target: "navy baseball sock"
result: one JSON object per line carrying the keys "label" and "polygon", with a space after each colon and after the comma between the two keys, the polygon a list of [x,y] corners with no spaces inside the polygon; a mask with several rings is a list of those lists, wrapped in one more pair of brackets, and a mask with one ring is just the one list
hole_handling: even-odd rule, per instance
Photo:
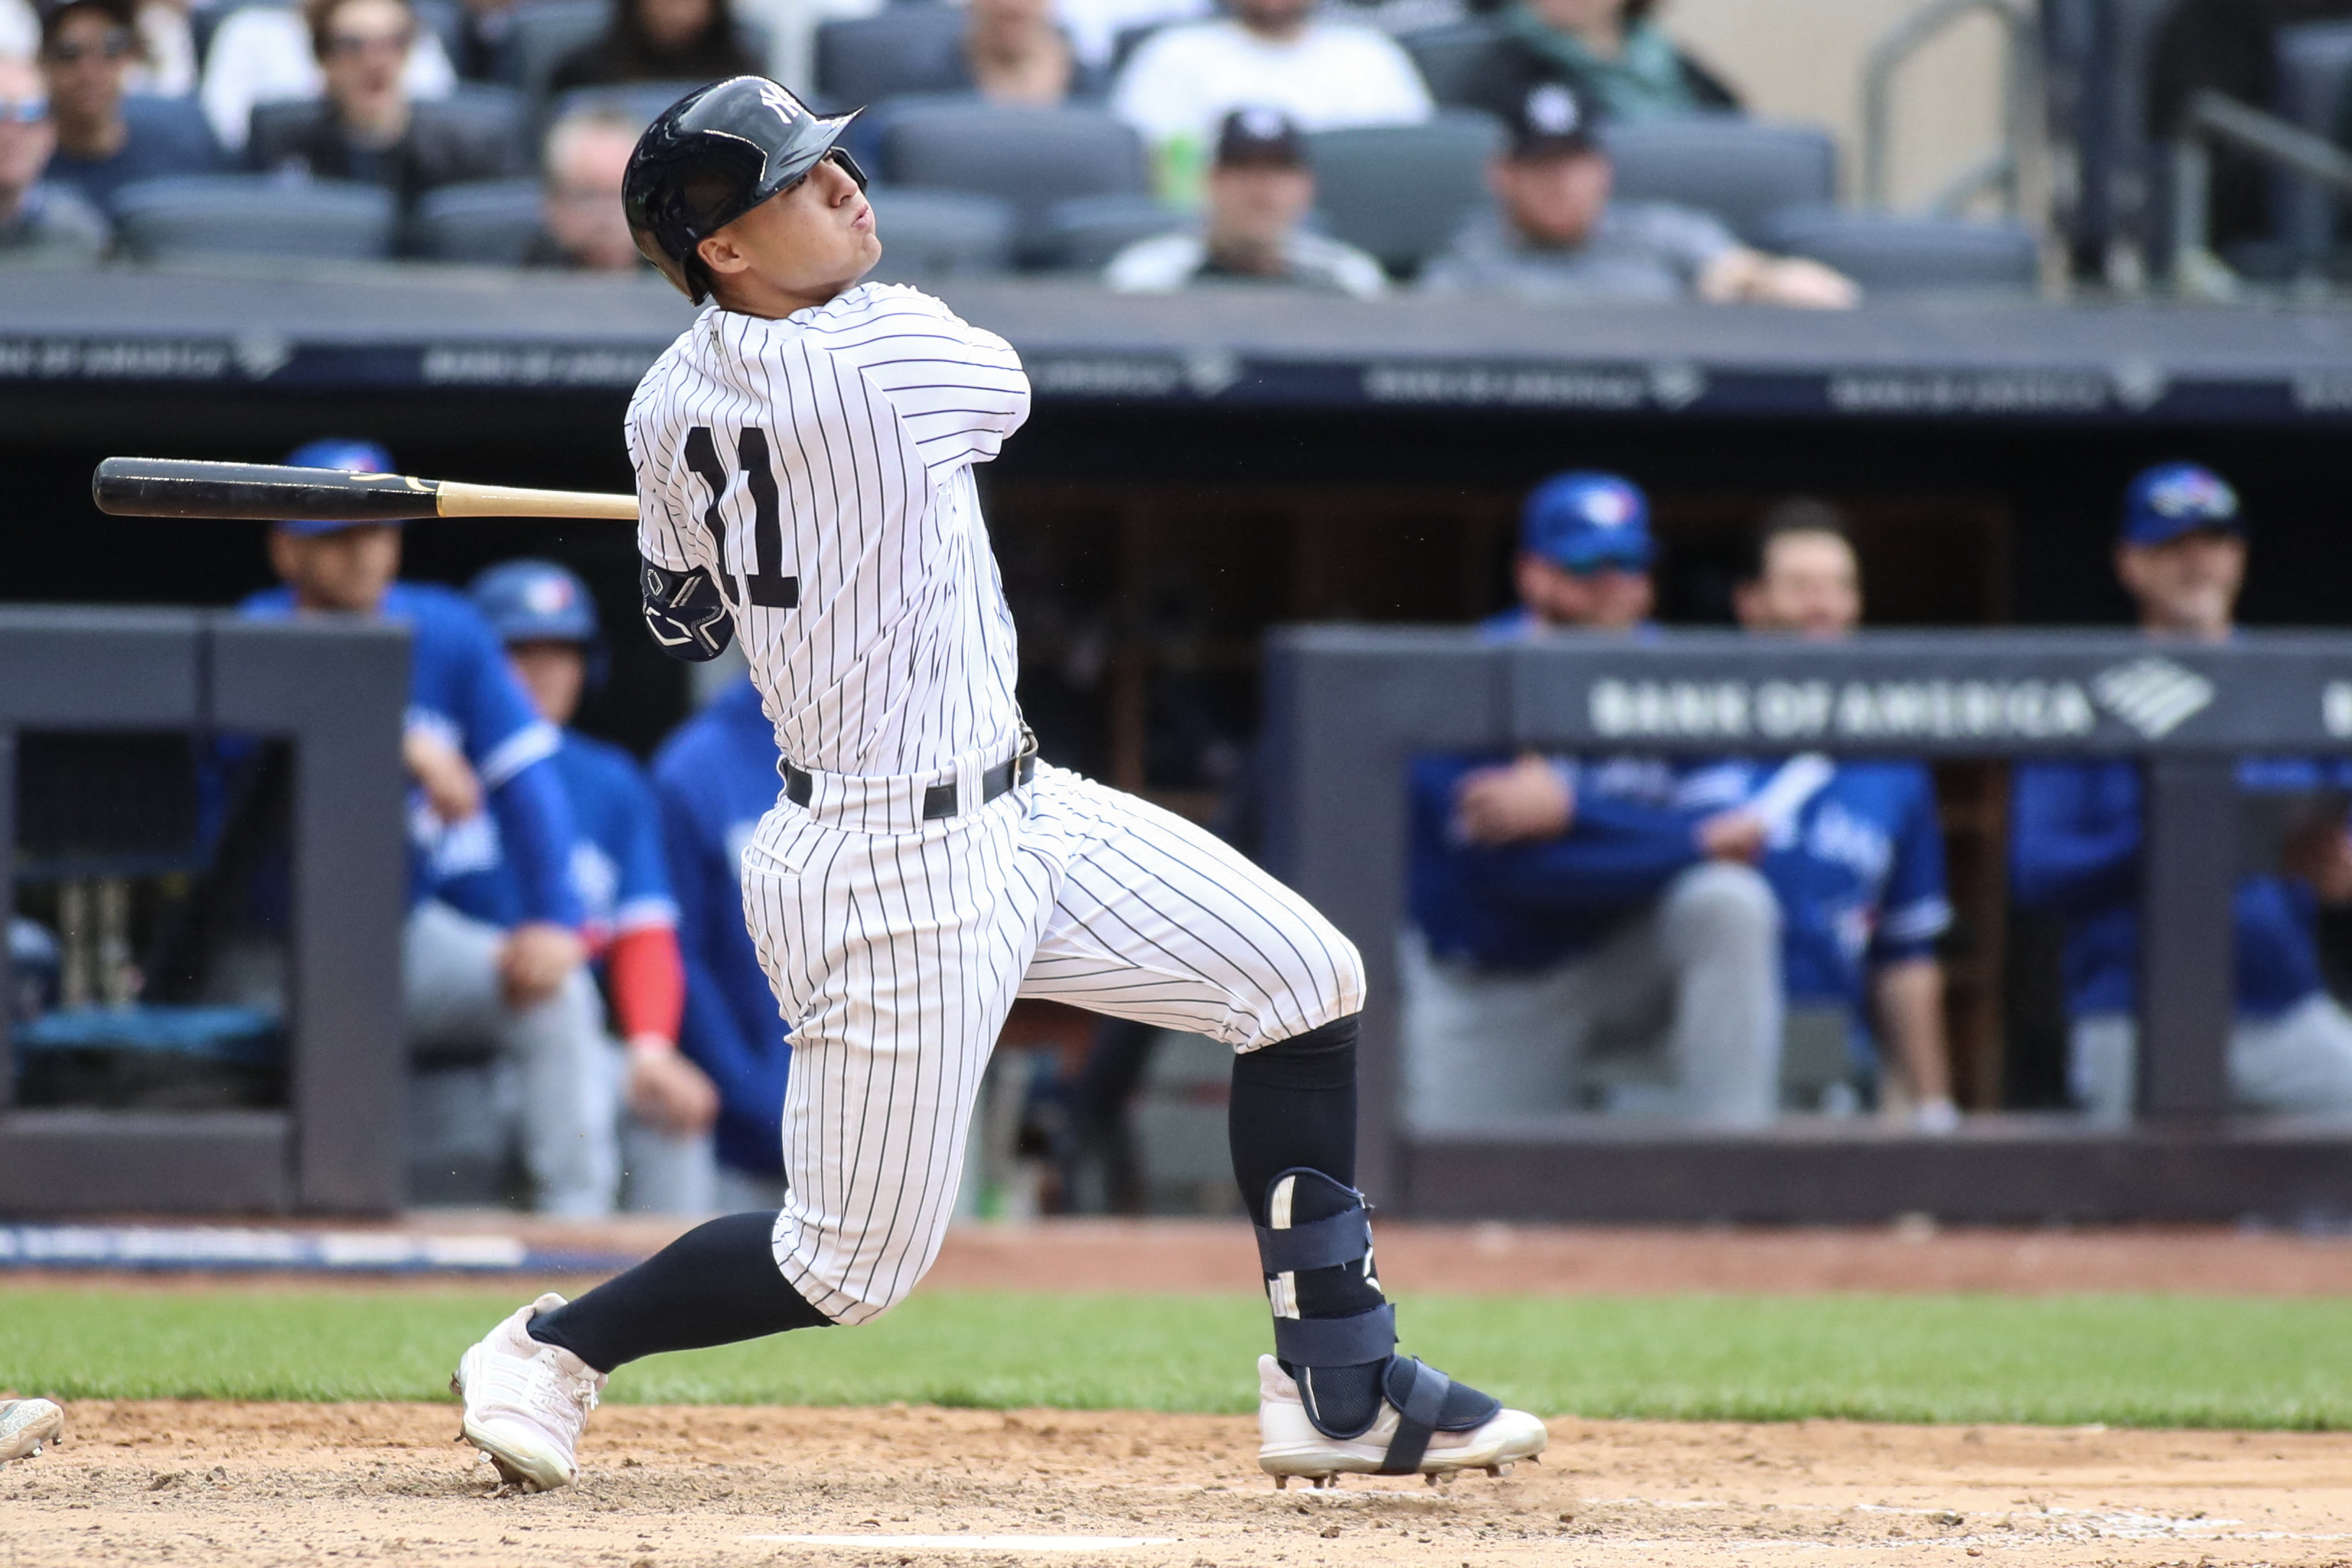
{"label": "navy baseball sock", "polygon": [[735,1343],[799,1328],[829,1326],[831,1321],[803,1299],[781,1276],[771,1245],[777,1212],[757,1211],[721,1217],[697,1227],[649,1259],[552,1312],[537,1314],[527,1324],[531,1339],[569,1349],[590,1366],[604,1373],[647,1354]]}
{"label": "navy baseball sock", "polygon": [[[1355,1065],[1358,1017],[1352,1015],[1235,1058],[1229,1111],[1229,1135],[1236,1179],[1257,1227],[1272,1224],[1270,1208],[1284,1183],[1285,1228],[1332,1218],[1361,1205],[1353,1189],[1357,1108]],[[1288,1357],[1282,1358],[1285,1370],[1298,1380],[1318,1427],[1333,1433],[1360,1433],[1377,1416],[1384,1352],[1379,1359],[1350,1365],[1315,1366],[1307,1375]],[[1377,1310],[1385,1304],[1366,1249],[1360,1260],[1301,1270],[1274,1270],[1267,1275],[1270,1293],[1290,1280],[1300,1320],[1347,1319]]]}

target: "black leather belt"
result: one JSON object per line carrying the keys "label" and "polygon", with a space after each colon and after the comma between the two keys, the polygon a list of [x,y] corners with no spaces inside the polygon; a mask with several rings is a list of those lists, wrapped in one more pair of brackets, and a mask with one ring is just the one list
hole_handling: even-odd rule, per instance
{"label": "black leather belt", "polygon": [[[1020,748],[1010,758],[985,770],[981,777],[980,806],[994,800],[1016,786],[1029,782],[1034,774],[1037,751],[1035,737],[1024,729]],[[922,821],[950,819],[961,811],[957,785],[953,780],[928,787],[923,794]],[[788,800],[806,808],[813,797],[813,777],[787,760],[780,765]]]}

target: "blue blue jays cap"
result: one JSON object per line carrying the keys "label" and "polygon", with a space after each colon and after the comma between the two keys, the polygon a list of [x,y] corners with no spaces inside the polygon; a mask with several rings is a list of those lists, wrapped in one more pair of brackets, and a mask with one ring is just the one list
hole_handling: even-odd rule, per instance
{"label": "blue blue jays cap", "polygon": [[2126,492],[2120,538],[2123,543],[2139,546],[2159,546],[2193,532],[2215,530],[2242,535],[2245,528],[2236,491],[2213,470],[2188,463],[2168,463],[2147,469],[2135,478]]}
{"label": "blue blue jays cap", "polygon": [[599,628],[593,601],[583,582],[570,570],[550,560],[520,558],[488,569],[474,580],[468,590],[472,601],[503,643],[557,642],[593,643],[598,639]]}
{"label": "blue blue jays cap", "polygon": [[[329,436],[304,444],[288,455],[287,465],[363,473],[393,473],[393,458],[385,447],[371,441]],[[362,525],[351,519],[301,519],[281,521],[275,526],[280,530],[304,536],[322,536]]]}
{"label": "blue blue jays cap", "polygon": [[1653,562],[1654,547],[1648,526],[1648,507],[1643,492],[1628,481],[1614,475],[1580,470],[1545,480],[1527,499],[1522,517],[1522,549],[1570,572],[1585,573],[1608,568],[1645,571]]}

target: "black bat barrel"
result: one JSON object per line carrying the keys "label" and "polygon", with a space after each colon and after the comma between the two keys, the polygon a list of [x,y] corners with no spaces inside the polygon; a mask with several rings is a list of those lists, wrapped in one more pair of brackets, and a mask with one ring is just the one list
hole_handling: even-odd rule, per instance
{"label": "black bat barrel", "polygon": [[130,517],[370,522],[436,517],[436,483],[407,476],[274,465],[114,457],[101,461],[92,478],[92,497],[100,511]]}

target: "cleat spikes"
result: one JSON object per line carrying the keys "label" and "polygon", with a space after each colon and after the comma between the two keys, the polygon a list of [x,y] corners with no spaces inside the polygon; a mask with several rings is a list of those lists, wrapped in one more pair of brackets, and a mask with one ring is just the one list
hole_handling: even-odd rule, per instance
{"label": "cleat spikes", "polygon": [[1278,1474],[1274,1477],[1275,1485],[1277,1490],[1286,1490],[1288,1481],[1290,1478],[1286,1474]]}

